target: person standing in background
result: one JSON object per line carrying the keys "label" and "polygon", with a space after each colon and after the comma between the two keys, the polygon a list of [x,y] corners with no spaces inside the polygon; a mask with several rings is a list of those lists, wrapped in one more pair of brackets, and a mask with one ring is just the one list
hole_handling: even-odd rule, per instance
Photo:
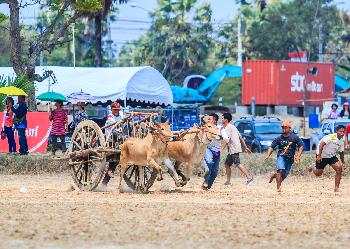
{"label": "person standing in background", "polygon": [[28,147],[27,140],[25,132],[27,127],[27,119],[26,117],[28,109],[27,105],[25,101],[25,96],[18,96],[18,103],[16,106],[16,108],[14,107],[11,108],[14,114],[15,114],[15,118],[13,120],[14,126],[15,128],[18,132],[19,139],[20,149],[19,148],[20,155],[27,155],[28,153]]}
{"label": "person standing in background", "polygon": [[14,154],[16,154],[16,143],[14,137],[13,121],[14,115],[14,111],[13,113],[12,108],[14,105],[14,101],[12,97],[8,97],[6,100],[6,105],[3,128],[7,138],[9,147],[9,153]]}
{"label": "person standing in background", "polygon": [[346,101],[343,105],[343,110],[341,111],[339,116],[342,118],[350,118],[349,103],[347,102]]}
{"label": "person standing in background", "polygon": [[68,116],[66,111],[62,108],[63,104],[64,103],[60,100],[56,100],[56,101],[55,105],[56,109],[52,111],[49,118],[52,123],[51,131],[52,151],[52,155],[56,155],[57,145],[57,139],[60,138],[61,144],[61,149],[63,154],[66,151],[65,142],[66,129],[68,124]]}
{"label": "person standing in background", "polygon": [[80,102],[77,104],[78,110],[75,114],[74,112],[74,123],[75,127],[81,122],[85,120],[88,120],[88,116],[86,111],[85,110],[84,103]]}
{"label": "person standing in background", "polygon": [[340,113],[337,109],[338,109],[338,105],[334,103],[333,103],[331,107],[331,111],[329,113],[327,118],[330,119],[336,119],[338,118]]}

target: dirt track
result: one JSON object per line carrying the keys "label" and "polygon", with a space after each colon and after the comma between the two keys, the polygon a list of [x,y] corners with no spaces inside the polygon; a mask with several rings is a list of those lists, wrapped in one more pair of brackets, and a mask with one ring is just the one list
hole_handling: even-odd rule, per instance
{"label": "dirt track", "polygon": [[[47,176],[26,176],[0,175],[0,248],[145,248],[275,248],[279,246],[286,248],[349,248],[350,242],[350,178],[344,178],[341,187],[342,192],[338,194],[333,193],[333,178],[295,177],[288,178],[281,194],[275,193],[275,185],[267,184],[267,177],[258,177],[252,186],[246,188],[242,178],[236,178],[230,187],[222,187],[223,177],[218,180],[212,191],[206,192],[200,190],[201,178],[193,178],[190,185],[183,189],[174,191],[170,179],[156,183],[154,192],[145,195],[129,193],[120,194],[115,191],[116,180],[113,181],[108,192],[89,192],[67,191],[71,182],[69,175]],[[20,193],[19,189],[24,186],[28,188],[28,193]]]}

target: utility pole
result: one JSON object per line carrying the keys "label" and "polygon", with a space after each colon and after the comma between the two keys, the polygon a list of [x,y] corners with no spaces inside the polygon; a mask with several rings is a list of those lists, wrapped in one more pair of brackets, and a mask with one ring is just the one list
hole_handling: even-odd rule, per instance
{"label": "utility pole", "polygon": [[108,46],[108,53],[109,63],[109,67],[111,67],[113,63],[112,60],[113,62],[113,56],[112,45],[113,41],[111,37],[111,25],[109,16],[107,16],[107,22],[108,38],[107,42]]}
{"label": "utility pole", "polygon": [[237,53],[237,64],[238,66],[242,66],[242,46],[241,29],[241,17],[240,8],[239,11],[238,9],[239,13],[237,28],[237,40],[238,44]]}
{"label": "utility pole", "polygon": [[319,62],[322,63],[323,61],[323,27],[322,22],[319,16],[317,20],[319,31],[318,29],[319,33]]}
{"label": "utility pole", "polygon": [[[40,55],[39,60],[39,65],[42,66],[43,66],[43,62],[44,58],[43,51],[41,51],[39,57]],[[41,20],[38,25],[39,27],[40,32],[40,36],[42,36],[43,30],[43,23],[42,25]]]}
{"label": "utility pole", "polygon": [[75,45],[75,24],[73,21],[72,26],[72,34],[73,38],[72,40],[72,44],[73,50],[72,48],[73,58],[73,65],[74,69],[76,65],[76,60]]}

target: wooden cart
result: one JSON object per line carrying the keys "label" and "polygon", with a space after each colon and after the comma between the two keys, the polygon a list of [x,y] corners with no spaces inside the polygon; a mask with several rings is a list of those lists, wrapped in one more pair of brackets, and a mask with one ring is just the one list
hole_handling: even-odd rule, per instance
{"label": "wooden cart", "polygon": [[[68,160],[72,177],[76,186],[81,190],[86,191],[92,191],[98,186],[105,175],[110,163],[119,164],[120,152],[119,147],[129,136],[139,137],[143,138],[147,135],[148,129],[147,123],[158,117],[158,113],[139,113],[128,112],[123,119],[118,122],[100,128],[94,121],[88,120],[81,122],[75,129],[72,136],[70,146],[62,159]],[[145,192],[152,186],[158,173],[151,167],[130,165],[123,176],[123,180],[132,191]]]}

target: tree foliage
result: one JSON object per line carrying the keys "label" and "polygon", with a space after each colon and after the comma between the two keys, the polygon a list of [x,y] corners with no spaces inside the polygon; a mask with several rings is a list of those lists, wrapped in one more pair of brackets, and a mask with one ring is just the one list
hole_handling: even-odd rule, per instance
{"label": "tree foliage", "polygon": [[[15,77],[13,77],[0,75],[0,87],[2,87],[13,86],[21,89],[28,94],[30,94],[34,92],[35,90],[33,85],[26,75],[22,74]],[[3,110],[5,105],[5,100],[7,96],[3,94],[0,94],[0,110]]]}
{"label": "tree foliage", "polygon": [[[73,26],[65,31],[63,35],[67,42],[62,44],[57,45],[52,51],[43,51],[43,65],[68,66],[73,66],[73,49],[75,54],[75,66],[94,66],[95,61],[94,40],[93,30],[92,23],[86,18],[80,18],[75,22],[74,27],[74,31],[75,47],[73,48],[73,36],[72,32]],[[43,8],[39,14],[36,25],[32,27],[32,32],[38,36],[41,34],[44,29],[46,29],[51,22],[55,18],[55,14]],[[62,24],[62,20],[58,20],[58,25]]]}
{"label": "tree foliage", "polygon": [[103,66],[103,53],[102,44],[103,28],[104,24],[106,21],[106,19],[110,13],[116,10],[114,7],[115,4],[124,4],[130,1],[131,0],[101,0],[102,8],[95,12],[91,15],[89,17],[94,20],[94,24],[95,34],[94,40],[95,50],[94,49],[95,55],[95,65],[100,67]]}
{"label": "tree foliage", "polygon": [[[180,0],[175,3],[170,0],[159,0],[158,3],[159,8],[152,14],[154,18],[154,22],[151,28],[146,34],[136,41],[123,47],[120,53],[120,57],[118,61],[118,65],[152,65],[158,69],[166,78],[173,82],[180,83],[187,74],[198,72],[202,64],[207,58],[212,44],[211,33],[213,29],[211,21],[212,11],[210,5],[206,3],[202,4],[195,8],[196,0]],[[194,17],[190,17],[190,11],[194,11]]]}
{"label": "tree foliage", "polygon": [[[106,18],[115,8],[116,4],[124,3],[128,0],[54,0],[38,1],[0,0],[0,3],[9,4],[11,16],[0,14],[0,27],[4,28],[6,34],[0,38],[2,53],[0,60],[3,66],[10,56],[16,73],[24,73],[32,80],[43,80],[43,76],[33,73],[41,52],[44,51],[46,64],[61,65],[71,65],[72,58],[71,47],[71,24],[75,22],[76,40],[76,64],[82,66],[103,65],[106,59],[102,54],[106,52],[103,48],[102,38],[106,30]],[[209,3],[199,4],[197,0],[158,0],[158,7],[150,16],[153,21],[148,31],[138,39],[121,47],[116,63],[120,66],[131,66],[150,65],[155,67],[172,83],[180,83],[188,74],[208,74],[217,67],[227,64],[236,64],[237,54],[238,14],[231,17],[229,22],[214,28],[212,21],[212,10]],[[319,60],[319,46],[322,45],[324,62],[333,62],[340,66],[337,71],[350,75],[349,67],[350,18],[348,14],[337,9],[333,0],[235,0],[240,6],[244,58],[255,59],[288,59],[288,51],[307,51],[313,61]],[[40,2],[45,14],[41,33],[36,29],[29,29],[19,23],[19,11],[35,2]],[[223,88],[218,90],[218,94],[222,94],[225,102],[239,95],[239,84],[235,81],[226,81]]]}
{"label": "tree foliage", "polygon": [[[11,51],[10,36],[9,32],[2,32],[2,34],[0,37],[0,66],[11,66],[10,49]],[[5,17],[4,20],[2,23],[0,22],[3,28],[4,29],[9,29],[9,25],[8,20],[7,22]]]}
{"label": "tree foliage", "polygon": [[[102,8],[101,2],[98,0],[81,0],[77,1],[73,0],[54,0],[40,1],[34,0],[30,1],[8,0],[0,0],[0,3],[8,4],[10,11],[10,28],[11,50],[11,57],[14,70],[18,75],[25,74],[31,80],[41,81],[44,79],[39,75],[35,73],[35,67],[39,56],[42,51],[47,51],[51,52],[58,45],[66,43],[68,41],[64,35],[67,29],[79,18],[90,13],[93,13]],[[20,22],[19,14],[22,9],[27,8],[34,4],[39,4],[43,6],[54,13],[54,17],[39,36],[29,37],[29,40],[23,33],[23,28]],[[28,51],[24,48],[28,46]]]}
{"label": "tree foliage", "polygon": [[262,11],[249,5],[243,6],[241,11],[243,16],[244,28],[244,42],[245,54],[248,58],[263,59],[288,59],[288,51],[309,51],[311,60],[318,60],[318,50],[321,36],[323,47],[327,49],[327,44],[334,40],[334,32],[337,32],[341,24],[339,13],[335,5],[328,5],[333,1],[329,0],[299,0],[289,1],[275,0]]}

